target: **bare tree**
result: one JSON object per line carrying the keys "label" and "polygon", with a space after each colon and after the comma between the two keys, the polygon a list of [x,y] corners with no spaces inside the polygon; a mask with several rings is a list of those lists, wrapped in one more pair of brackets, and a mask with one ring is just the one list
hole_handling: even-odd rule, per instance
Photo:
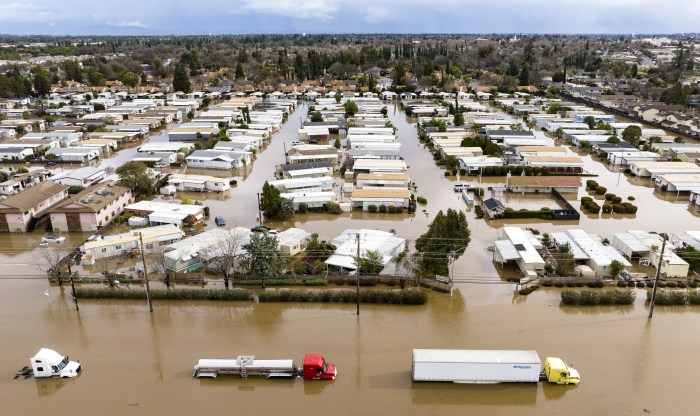
{"label": "bare tree", "polygon": [[40,270],[45,272],[51,277],[56,277],[58,281],[59,286],[61,286],[63,282],[65,261],[64,260],[68,253],[60,248],[58,247],[44,246],[40,246],[36,256],[34,258],[34,265]]}
{"label": "bare tree", "polygon": [[410,254],[406,253],[397,263],[396,268],[396,275],[399,276],[401,282],[401,286],[403,289],[406,281],[413,281],[419,285],[420,261],[420,254],[416,253]]}
{"label": "bare tree", "polygon": [[116,261],[113,257],[106,257],[104,258],[100,258],[95,260],[94,266],[97,271],[103,276],[107,279],[111,287],[114,287],[115,283],[115,277],[114,270],[117,268]]}
{"label": "bare tree", "polygon": [[243,245],[247,243],[250,237],[250,232],[246,229],[238,227],[225,231],[227,232],[216,237],[216,244],[213,245],[201,256],[217,267],[224,277],[224,284],[228,288],[230,278],[238,271],[242,258],[244,254]]}
{"label": "bare tree", "polygon": [[171,271],[168,267],[165,254],[168,253],[164,247],[159,247],[156,249],[151,251],[147,256],[149,262],[156,270],[156,271],[164,276],[164,281],[169,288]]}

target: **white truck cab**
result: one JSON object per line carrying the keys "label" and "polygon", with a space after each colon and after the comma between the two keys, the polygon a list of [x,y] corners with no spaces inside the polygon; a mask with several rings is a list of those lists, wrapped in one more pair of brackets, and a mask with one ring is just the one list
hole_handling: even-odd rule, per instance
{"label": "white truck cab", "polygon": [[47,348],[41,348],[37,354],[30,359],[32,369],[35,377],[39,378],[48,377],[53,377],[68,378],[77,377],[81,371],[81,367],[78,362],[70,361],[68,356],[63,356],[55,351]]}

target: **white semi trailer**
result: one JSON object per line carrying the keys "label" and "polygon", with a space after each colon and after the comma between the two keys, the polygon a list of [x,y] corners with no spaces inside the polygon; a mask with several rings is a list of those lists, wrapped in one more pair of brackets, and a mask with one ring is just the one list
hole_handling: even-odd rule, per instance
{"label": "white semi trailer", "polygon": [[541,380],[559,384],[578,384],[580,380],[578,372],[564,363],[561,359],[548,356],[542,372],[542,363],[536,351],[502,350],[453,350],[431,349],[413,349],[412,377],[414,381],[436,381],[460,383],[497,383],[512,382],[521,383],[528,382],[535,383]]}

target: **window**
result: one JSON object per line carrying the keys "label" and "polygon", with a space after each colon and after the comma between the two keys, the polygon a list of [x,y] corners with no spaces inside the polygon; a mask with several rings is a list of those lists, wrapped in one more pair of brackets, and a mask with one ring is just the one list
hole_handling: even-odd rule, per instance
{"label": "window", "polygon": [[102,248],[101,251],[102,253],[106,253],[107,251],[107,249],[106,248]]}
{"label": "window", "polygon": [[122,245],[117,245],[115,248],[115,249],[120,250],[122,249]]}
{"label": "window", "polygon": [[43,367],[37,367],[37,371],[39,372],[43,372],[44,371]]}

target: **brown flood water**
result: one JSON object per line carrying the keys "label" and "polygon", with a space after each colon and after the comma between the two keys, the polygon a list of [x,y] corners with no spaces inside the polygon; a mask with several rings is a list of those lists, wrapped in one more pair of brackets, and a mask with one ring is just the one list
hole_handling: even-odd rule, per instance
{"label": "brown flood water", "polygon": [[[49,286],[32,265],[40,234],[0,235],[0,260],[5,265],[0,282],[0,402],[5,415],[49,413],[59,415],[100,413],[106,415],[143,414],[305,414],[319,412],[359,415],[428,414],[460,415],[625,414],[693,415],[696,386],[682,375],[700,374],[700,360],[694,359],[700,338],[696,330],[700,309],[657,307],[652,321],[647,320],[643,291],[637,290],[637,305],[627,307],[573,308],[560,306],[558,290],[543,290],[524,297],[513,294],[514,285],[503,283],[498,274],[513,274],[513,267],[495,267],[487,250],[504,224],[531,226],[547,232],[576,227],[611,238],[613,232],[635,229],[675,232],[700,227],[700,221],[687,209],[687,201],[657,193],[643,181],[628,178],[585,156],[586,170],[600,176],[595,180],[622,197],[634,196],[640,211],[635,215],[593,219],[585,214],[579,222],[554,223],[536,220],[484,222],[468,212],[473,242],[455,266],[455,278],[472,282],[458,284],[453,296],[431,293],[428,305],[413,307],[363,306],[357,318],[354,305],[329,305],[175,302],[156,302],[153,314],[148,314],[145,302],[81,301],[80,312],[75,311],[68,288],[51,287],[49,299],[43,293]],[[581,371],[582,384],[576,387],[541,384],[472,386],[437,383],[412,384],[410,377],[412,348],[499,349],[535,349],[543,360],[547,355],[560,356]],[[413,240],[423,233],[439,208],[464,209],[464,204],[452,190],[453,178],[444,178],[399,109],[389,112],[402,142],[402,155],[410,167],[409,174],[429,203],[413,216],[353,212],[335,216],[315,214],[298,215],[288,221],[267,223],[278,228],[298,226],[330,239],[345,228],[395,229],[399,235]],[[198,358],[234,358],[239,354],[253,354],[261,358],[293,358],[298,364],[305,352],[319,352],[338,365],[339,376],[335,382],[222,378],[215,380],[192,380],[191,371]],[[214,215],[224,215],[229,225],[256,225],[256,197],[264,181],[273,179],[273,166],[283,161],[283,144],[295,141],[299,120],[296,113],[245,173],[230,173],[240,181],[227,195],[203,194]],[[50,347],[81,361],[85,371],[77,380],[13,380],[12,375],[41,347]],[[538,204],[535,197],[508,195],[508,200],[528,207]],[[87,235],[70,234],[66,247],[78,246]],[[108,160],[110,164],[129,159],[129,149]],[[482,178],[482,183],[498,183],[498,178]],[[479,178],[469,177],[461,180],[478,184]]]}

